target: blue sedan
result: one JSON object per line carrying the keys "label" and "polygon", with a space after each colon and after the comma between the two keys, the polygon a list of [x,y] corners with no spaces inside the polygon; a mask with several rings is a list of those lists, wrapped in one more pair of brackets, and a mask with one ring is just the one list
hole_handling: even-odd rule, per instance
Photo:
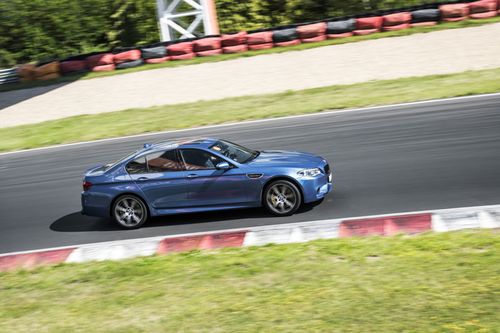
{"label": "blue sedan", "polygon": [[210,138],[177,140],[153,144],[145,144],[143,148],[112,164],[91,168],[85,173],[81,198],[83,215],[110,217],[123,228],[130,229],[138,228],[144,224],[150,216],[264,206],[271,213],[278,216],[287,216],[293,214],[304,203],[309,203],[321,200],[332,190],[332,178],[331,169],[327,161],[321,157],[309,153],[282,151],[259,151],[246,148],[228,141]]}

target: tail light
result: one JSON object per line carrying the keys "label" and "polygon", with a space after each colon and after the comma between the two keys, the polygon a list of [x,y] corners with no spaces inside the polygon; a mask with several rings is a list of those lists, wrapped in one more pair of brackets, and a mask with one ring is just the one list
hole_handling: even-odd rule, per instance
{"label": "tail light", "polygon": [[83,184],[83,191],[85,191],[89,190],[92,186],[93,185],[92,183],[88,181],[84,181]]}

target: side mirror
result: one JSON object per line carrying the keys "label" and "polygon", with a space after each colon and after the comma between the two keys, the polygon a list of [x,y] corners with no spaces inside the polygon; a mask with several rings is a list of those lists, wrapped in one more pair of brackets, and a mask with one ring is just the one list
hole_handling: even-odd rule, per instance
{"label": "side mirror", "polygon": [[216,165],[216,169],[221,170],[227,170],[231,168],[230,164],[227,162],[221,162]]}

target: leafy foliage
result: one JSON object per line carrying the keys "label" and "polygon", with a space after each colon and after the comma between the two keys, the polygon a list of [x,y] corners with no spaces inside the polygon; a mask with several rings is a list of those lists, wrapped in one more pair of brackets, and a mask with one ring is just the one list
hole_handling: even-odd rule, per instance
{"label": "leafy foliage", "polygon": [[[31,61],[46,60],[121,46],[128,46],[153,43],[159,40],[155,0],[81,0],[77,1],[55,0],[10,0],[0,2],[0,67]],[[343,15],[348,15],[376,10],[419,4],[423,0],[348,0],[344,1],[324,0],[249,0],[245,1],[227,0],[216,0],[220,27],[222,32],[256,29]]]}

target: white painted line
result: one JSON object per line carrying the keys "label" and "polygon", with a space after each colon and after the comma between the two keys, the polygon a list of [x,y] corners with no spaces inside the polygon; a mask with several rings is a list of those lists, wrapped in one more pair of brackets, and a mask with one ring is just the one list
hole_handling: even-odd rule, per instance
{"label": "white painted line", "polygon": [[205,130],[209,129],[220,128],[243,125],[250,125],[283,120],[306,118],[307,117],[315,117],[336,114],[342,114],[358,111],[367,111],[371,110],[375,111],[388,108],[397,107],[403,107],[427,104],[437,104],[449,101],[456,101],[489,97],[493,97],[500,96],[500,93],[494,93],[490,94],[485,94],[466,96],[439,99],[419,101],[386,105],[347,109],[339,109],[314,113],[263,119],[254,120],[205,126],[174,130],[145,133],[127,136],[80,142],[56,145],[51,146],[0,153],[0,156],[47,150],[83,145],[96,144],[116,141],[149,137],[164,134],[180,133],[188,131]]}
{"label": "white painted line", "polygon": [[[80,244],[69,246],[55,247],[43,249],[14,252],[0,254],[0,257],[23,254],[84,247],[87,248],[108,248],[119,247],[124,244],[145,243],[159,242],[164,239],[203,235],[221,234],[226,233],[247,231],[249,235],[253,233],[249,240],[245,239],[244,244],[253,244],[252,236],[256,241],[261,242],[265,237],[269,236],[270,231],[276,231],[280,240],[284,242],[289,242],[293,239],[302,239],[302,241],[324,238],[336,238],[340,222],[344,221],[385,217],[394,217],[404,215],[427,214],[432,214],[433,231],[448,231],[448,224],[438,225],[443,222],[442,215],[449,219],[453,214],[456,216],[476,216],[479,222],[464,222],[463,225],[477,225],[478,228],[500,228],[500,205],[485,205],[483,206],[462,207],[422,211],[414,211],[362,216],[299,222],[255,227],[247,227],[190,233],[168,235],[151,237],[93,243]],[[482,212],[487,213],[488,217],[485,220],[485,216]],[[293,229],[300,229],[300,233],[296,231]]]}
{"label": "white painted line", "polygon": [[121,241],[113,245],[105,244],[79,247],[69,255],[65,262],[78,263],[91,261],[114,260],[119,260],[143,256],[150,256],[155,254],[161,240],[154,239],[156,240],[143,240]]}

